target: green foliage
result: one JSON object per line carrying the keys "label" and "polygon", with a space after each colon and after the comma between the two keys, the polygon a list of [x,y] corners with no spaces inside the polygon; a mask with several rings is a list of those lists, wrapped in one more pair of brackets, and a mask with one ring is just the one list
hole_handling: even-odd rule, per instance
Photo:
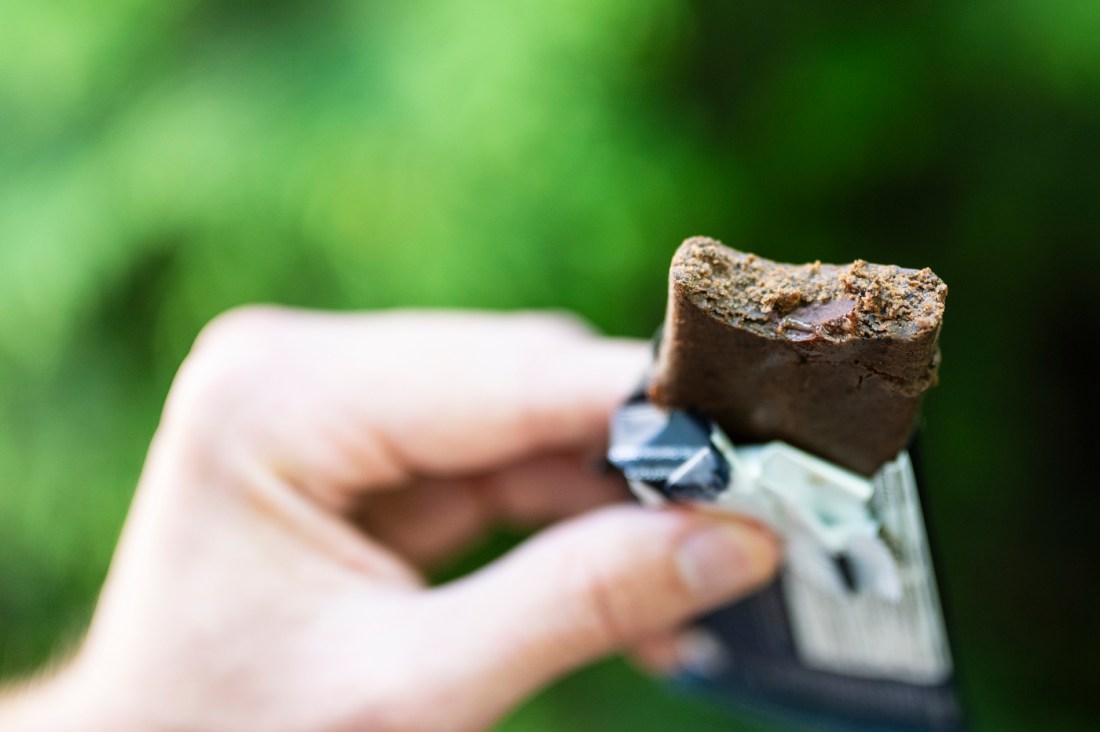
{"label": "green foliage", "polygon": [[[225,307],[258,300],[327,308],[449,307],[573,309],[614,333],[646,336],[661,316],[666,260],[682,237],[702,232],[779,259],[869,259],[932,267],[951,284],[943,386],[929,399],[926,438],[932,498],[968,683],[987,729],[1069,728],[1085,715],[1091,692],[1079,631],[1100,606],[1094,593],[1057,594],[1095,579],[1077,559],[1097,544],[1058,544],[1095,526],[1060,527],[1058,506],[1079,506],[1072,471],[1059,473],[1043,458],[1083,439],[1074,431],[1028,429],[1038,421],[1073,426],[1079,405],[1049,382],[1081,379],[1048,324],[1073,307],[1079,333],[1096,332],[1095,285],[1100,116],[1099,5],[1078,0],[867,3],[572,0],[565,2],[263,2],[9,0],[0,7],[0,676],[31,670],[80,630],[100,584],[171,375],[202,324]],[[567,680],[503,725],[503,729],[728,729],[720,714],[670,697],[615,663]],[[1030,488],[1059,474],[1049,508]],[[1022,307],[1006,294],[1028,289]]]}

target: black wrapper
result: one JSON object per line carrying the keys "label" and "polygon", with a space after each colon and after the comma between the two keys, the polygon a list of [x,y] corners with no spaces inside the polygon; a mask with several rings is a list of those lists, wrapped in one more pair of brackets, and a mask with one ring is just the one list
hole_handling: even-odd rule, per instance
{"label": "black wrapper", "polygon": [[[785,569],[777,580],[754,596],[699,619],[699,625],[720,647],[721,663],[683,669],[679,683],[780,722],[791,729],[873,732],[959,732],[964,729],[919,500],[919,488],[907,453],[875,475],[876,499],[885,516],[899,516],[892,528],[901,538],[900,562],[906,577],[905,593],[896,606],[852,592],[847,597],[816,594]],[[612,423],[609,461],[624,472],[638,496],[651,503],[660,501],[708,503],[717,500],[730,481],[730,467],[716,440],[713,424],[703,413],[663,410],[648,403],[642,390],[620,408]],[[850,650],[848,643],[867,648]]]}

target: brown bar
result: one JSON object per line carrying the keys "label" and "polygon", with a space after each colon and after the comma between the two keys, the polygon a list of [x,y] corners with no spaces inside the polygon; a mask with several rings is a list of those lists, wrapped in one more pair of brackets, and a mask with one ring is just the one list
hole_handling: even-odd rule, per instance
{"label": "brown bar", "polygon": [[929,269],[916,270],[857,261],[849,265],[782,264],[731,249],[710,238],[698,237],[684,241],[672,260],[667,318],[649,398],[663,406],[699,409],[717,421],[736,444],[779,439],[868,476],[905,447],[914,429],[924,392],[936,383],[939,354],[937,343],[948,287]]}

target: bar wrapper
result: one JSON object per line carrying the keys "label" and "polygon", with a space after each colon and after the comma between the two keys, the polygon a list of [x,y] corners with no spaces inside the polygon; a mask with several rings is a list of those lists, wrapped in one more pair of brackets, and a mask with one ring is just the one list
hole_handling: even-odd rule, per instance
{"label": "bar wrapper", "polygon": [[698,629],[707,646],[706,662],[683,669],[680,683],[787,724],[791,729],[893,732],[956,732],[965,729],[955,686],[952,659],[919,498],[920,492],[909,451],[903,451],[868,479],[781,442],[733,446],[719,427],[701,412],[662,409],[648,402],[643,387],[613,415],[608,460],[623,472],[638,500],[650,505],[674,503],[695,505],[763,521],[785,541],[784,565],[777,580],[758,594],[699,619]]}

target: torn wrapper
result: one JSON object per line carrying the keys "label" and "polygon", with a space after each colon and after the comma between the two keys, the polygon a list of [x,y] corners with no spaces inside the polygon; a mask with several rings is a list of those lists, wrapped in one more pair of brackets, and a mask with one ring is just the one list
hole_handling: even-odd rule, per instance
{"label": "torn wrapper", "polygon": [[905,451],[868,479],[781,442],[735,446],[705,414],[657,408],[640,392],[619,409],[612,421],[609,461],[622,470],[636,496],[646,504],[685,503],[754,518],[770,526],[785,542],[785,566],[779,579],[763,592],[703,619],[700,626],[712,636],[713,651],[705,668],[686,668],[683,680],[742,705],[770,712],[800,729],[954,732],[964,728],[952,683],[953,668],[911,462]]}
{"label": "torn wrapper", "polygon": [[609,460],[624,472],[635,494],[645,503],[696,502],[760,520],[789,542],[789,567],[832,592],[867,592],[894,602],[901,598],[897,564],[881,533],[881,524],[871,512],[872,481],[781,442],[734,448],[719,427],[699,413],[662,410],[639,396],[618,410],[612,424]]}

